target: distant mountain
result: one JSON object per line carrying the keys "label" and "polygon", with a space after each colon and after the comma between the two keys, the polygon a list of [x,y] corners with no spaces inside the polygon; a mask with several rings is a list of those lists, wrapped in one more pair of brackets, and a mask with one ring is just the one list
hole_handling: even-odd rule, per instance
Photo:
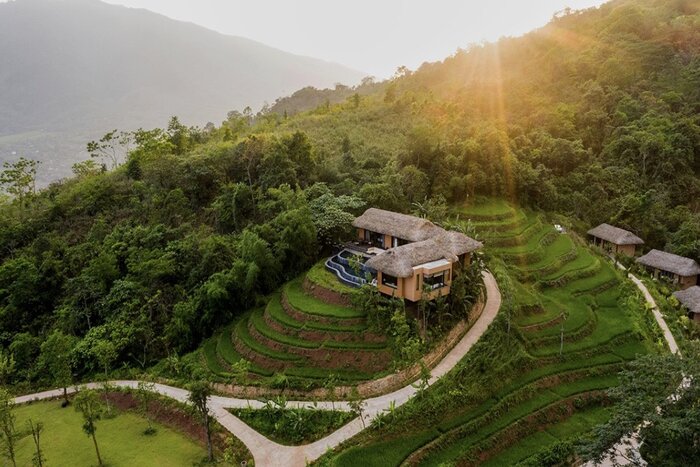
{"label": "distant mountain", "polygon": [[18,0],[0,5],[0,159],[5,160],[22,155],[44,161],[43,180],[67,175],[74,160],[86,157],[78,155],[87,140],[97,137],[111,129],[163,126],[171,115],[177,115],[188,125],[223,120],[229,110],[256,107],[306,86],[327,87],[336,83],[357,84],[364,74],[340,65],[284,52],[244,38],[223,35],[192,24],[175,21],[149,11],[106,4],[96,0]]}

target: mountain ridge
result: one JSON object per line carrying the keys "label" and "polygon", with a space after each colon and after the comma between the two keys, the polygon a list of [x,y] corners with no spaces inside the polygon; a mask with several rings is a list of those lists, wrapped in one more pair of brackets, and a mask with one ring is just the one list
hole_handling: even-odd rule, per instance
{"label": "mountain ridge", "polygon": [[[11,159],[13,152],[46,161],[59,176],[66,175],[69,164],[61,164],[61,158],[68,157],[72,163],[86,141],[114,128],[136,128],[163,125],[171,115],[176,115],[189,124],[202,125],[207,122],[224,120],[227,112],[247,106],[258,108],[264,103],[308,85],[324,87],[340,82],[355,84],[364,74],[335,63],[286,52],[243,37],[223,34],[192,23],[174,20],[147,10],[108,4],[95,0],[23,0],[0,4],[0,159]],[[28,141],[23,134],[40,131],[38,147],[21,144]],[[63,134],[62,141],[50,135],[56,132]],[[11,145],[4,136],[13,136]]]}

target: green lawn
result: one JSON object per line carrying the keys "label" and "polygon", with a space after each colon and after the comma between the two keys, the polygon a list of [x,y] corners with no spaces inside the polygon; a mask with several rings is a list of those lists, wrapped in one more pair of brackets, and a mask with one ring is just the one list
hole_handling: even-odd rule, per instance
{"label": "green lawn", "polygon": [[353,293],[356,289],[346,285],[339,281],[335,274],[328,271],[325,266],[325,257],[324,259],[315,264],[306,274],[307,279],[313,283],[330,290],[349,295]]}
{"label": "green lawn", "polygon": [[[101,454],[105,463],[112,467],[125,466],[161,466],[165,467],[180,466],[190,466],[202,460],[206,455],[205,449],[187,437],[164,426],[157,425],[157,434],[148,436],[142,434],[148,423],[142,418],[132,413],[124,412],[114,418],[102,420],[97,423],[96,435]],[[15,426],[25,434],[18,443],[17,456],[19,466],[31,466],[34,446],[31,434],[27,432],[27,422],[30,418],[35,422],[43,422],[44,428],[41,437],[41,443],[48,466],[91,466],[97,464],[95,452],[91,439],[82,430],[82,416],[73,407],[61,408],[59,401],[51,401],[18,406],[15,410],[17,418]]]}

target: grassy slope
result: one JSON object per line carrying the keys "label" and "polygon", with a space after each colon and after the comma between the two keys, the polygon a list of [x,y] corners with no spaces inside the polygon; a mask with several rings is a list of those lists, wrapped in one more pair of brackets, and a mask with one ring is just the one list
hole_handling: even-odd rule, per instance
{"label": "grassy slope", "polygon": [[[148,423],[143,419],[131,413],[120,413],[116,418],[98,421],[96,435],[103,460],[112,467],[125,466],[189,466],[202,460],[206,455],[205,450],[190,439],[164,426],[157,426],[157,433],[149,437],[142,434]],[[18,406],[15,412],[17,416],[16,427],[26,433],[28,419],[45,424],[41,438],[41,442],[47,465],[66,466],[88,466],[97,464],[92,440],[82,431],[82,416],[71,407],[62,409],[59,402],[52,401]],[[26,434],[18,443],[18,465],[31,465],[34,446],[30,432]]]}
{"label": "grassy slope", "polygon": [[[547,322],[564,312],[567,317],[563,324],[565,341],[562,361],[550,360],[559,354],[561,323],[536,329],[521,329],[524,347],[536,362],[542,358],[551,359],[534,365],[532,369],[508,375],[497,392],[478,403],[467,404],[466,409],[449,411],[436,426],[437,432],[424,424],[394,439],[383,442],[369,434],[360,437],[366,441],[331,458],[331,465],[347,465],[353,459],[362,459],[366,465],[398,465],[412,453],[435,440],[441,440],[438,449],[424,458],[422,464],[429,465],[457,462],[518,420],[566,397],[589,391],[605,389],[617,383],[616,373],[621,363],[648,351],[647,344],[634,338],[634,317],[618,303],[619,287],[604,288],[621,280],[608,261],[594,255],[568,235],[552,237],[553,227],[544,220],[536,229],[523,229],[523,225],[530,224],[534,214],[511,209],[510,219],[505,213],[509,211],[502,200],[460,210],[460,219],[478,218],[475,228],[485,237],[488,252],[496,256],[524,254],[523,258],[511,256],[507,263],[516,306],[542,304],[541,312],[518,313],[513,317],[516,326]],[[605,419],[606,411],[596,408],[589,409],[519,441],[496,457],[491,465],[505,465],[520,460],[561,439],[586,433],[592,425]],[[567,277],[567,281],[557,286],[537,285],[537,278],[528,273],[539,270],[552,278]],[[547,383],[553,377],[561,379],[561,383]],[[456,440],[447,436],[460,430]],[[497,236],[498,241],[489,242],[490,235]],[[492,222],[487,217],[493,212]]]}

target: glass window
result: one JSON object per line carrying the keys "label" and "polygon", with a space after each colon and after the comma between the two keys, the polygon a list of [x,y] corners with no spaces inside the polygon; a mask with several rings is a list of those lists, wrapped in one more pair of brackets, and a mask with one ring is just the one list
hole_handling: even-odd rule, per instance
{"label": "glass window", "polygon": [[449,274],[449,270],[445,270],[447,271],[443,271],[433,274],[429,275],[425,275],[423,280],[425,285],[429,287],[434,290],[441,288],[446,286],[448,274]]}
{"label": "glass window", "polygon": [[398,279],[394,276],[389,275],[384,273],[381,274],[382,278],[381,281],[383,285],[393,288],[398,288]]}
{"label": "glass window", "polygon": [[372,244],[381,248],[384,248],[384,235],[379,233],[372,232],[371,235],[371,242]]}
{"label": "glass window", "polygon": [[420,291],[421,276],[420,274],[416,274],[415,283],[416,281],[416,291]]}

